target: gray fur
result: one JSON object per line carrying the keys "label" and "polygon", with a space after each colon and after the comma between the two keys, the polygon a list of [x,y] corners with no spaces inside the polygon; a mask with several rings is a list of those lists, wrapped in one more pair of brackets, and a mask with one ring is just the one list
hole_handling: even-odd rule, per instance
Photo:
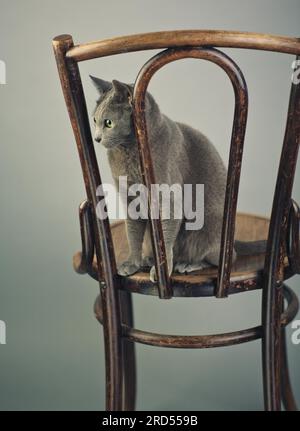
{"label": "gray fur", "polygon": [[[208,265],[218,265],[223,214],[226,179],[226,170],[221,158],[212,143],[199,131],[187,125],[173,121],[161,112],[151,93],[146,94],[146,116],[149,139],[157,184],[205,184],[205,192],[204,227],[200,230],[186,230],[184,220],[171,219],[162,221],[169,269],[170,274],[174,268],[179,271],[188,272]],[[137,146],[133,125],[131,101],[133,86],[116,81],[108,82],[92,78],[100,94],[94,114],[95,126],[95,139],[99,141],[107,148],[109,161],[116,186],[120,175],[127,175],[129,185],[142,182],[139,166]],[[129,275],[138,271],[151,256],[151,247],[148,234],[146,221],[128,219],[126,224],[128,239],[131,251],[127,261],[118,268],[120,275]],[[108,130],[104,125],[105,118],[113,121],[114,126]],[[155,270],[153,266],[150,272],[151,279],[155,280]],[[144,241],[144,261],[142,255],[142,247]]]}

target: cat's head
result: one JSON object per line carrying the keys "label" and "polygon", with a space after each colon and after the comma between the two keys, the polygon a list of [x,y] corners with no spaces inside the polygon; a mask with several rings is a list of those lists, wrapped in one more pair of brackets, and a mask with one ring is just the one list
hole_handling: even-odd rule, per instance
{"label": "cat's head", "polygon": [[[130,146],[136,144],[135,131],[133,121],[133,114],[132,101],[134,84],[127,84],[114,80],[111,82],[90,76],[99,94],[99,98],[93,114],[93,121],[95,126],[94,139],[102,144],[107,148],[113,148],[120,145],[125,146]],[[151,94],[147,92],[145,100],[146,112],[146,119],[147,123],[150,127],[150,132],[153,127],[157,127],[160,122],[160,112],[158,106]]]}
{"label": "cat's head", "polygon": [[99,93],[99,98],[93,114],[93,121],[95,126],[94,139],[102,144],[107,148],[112,148],[121,145],[132,145],[135,141],[135,135],[132,114],[132,107],[131,103],[133,92],[133,85],[126,84],[115,80],[111,82],[105,81],[96,77],[90,76]]}

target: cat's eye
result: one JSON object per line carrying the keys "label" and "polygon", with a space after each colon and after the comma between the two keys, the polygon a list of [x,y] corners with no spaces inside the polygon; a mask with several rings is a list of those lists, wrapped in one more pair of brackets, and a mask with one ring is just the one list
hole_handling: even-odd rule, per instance
{"label": "cat's eye", "polygon": [[94,124],[96,124],[96,118],[95,117],[93,118]]}
{"label": "cat's eye", "polygon": [[114,127],[113,126],[113,124],[112,120],[109,119],[105,119],[104,122],[105,127],[110,128]]}

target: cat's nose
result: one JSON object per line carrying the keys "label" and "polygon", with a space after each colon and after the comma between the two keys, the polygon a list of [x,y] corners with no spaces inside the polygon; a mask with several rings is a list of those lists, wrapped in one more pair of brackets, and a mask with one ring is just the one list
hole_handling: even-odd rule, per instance
{"label": "cat's nose", "polygon": [[93,139],[98,143],[102,142],[101,141],[101,137],[97,136]]}

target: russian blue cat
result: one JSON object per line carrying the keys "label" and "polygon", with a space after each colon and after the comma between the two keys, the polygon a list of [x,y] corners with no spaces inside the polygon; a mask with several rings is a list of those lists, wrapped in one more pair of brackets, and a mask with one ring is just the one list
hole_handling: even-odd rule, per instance
{"label": "russian blue cat", "polygon": [[[185,124],[173,121],[160,111],[159,107],[151,94],[147,92],[145,101],[147,127],[156,181],[159,184],[181,184],[204,184],[204,226],[198,230],[186,230],[184,216],[180,219],[174,217],[172,212],[169,219],[163,219],[162,223],[169,273],[174,270],[180,273],[188,273],[212,265],[218,266],[220,247],[226,180],[226,169],[220,156],[211,142],[199,131]],[[114,80],[110,82],[98,78],[90,77],[100,94],[93,116],[95,127],[94,139],[106,148],[113,177],[117,187],[119,176],[127,176],[129,185],[143,182],[139,166],[139,157],[133,122],[132,107],[133,85],[127,84]],[[156,273],[153,265],[152,250],[147,220],[134,220],[128,217],[126,224],[130,254],[127,260],[118,267],[118,274],[123,275],[131,275],[145,266],[151,266],[150,279],[155,282]],[[171,194],[171,208],[176,208],[177,203]],[[234,250],[233,260],[237,255]]]}

